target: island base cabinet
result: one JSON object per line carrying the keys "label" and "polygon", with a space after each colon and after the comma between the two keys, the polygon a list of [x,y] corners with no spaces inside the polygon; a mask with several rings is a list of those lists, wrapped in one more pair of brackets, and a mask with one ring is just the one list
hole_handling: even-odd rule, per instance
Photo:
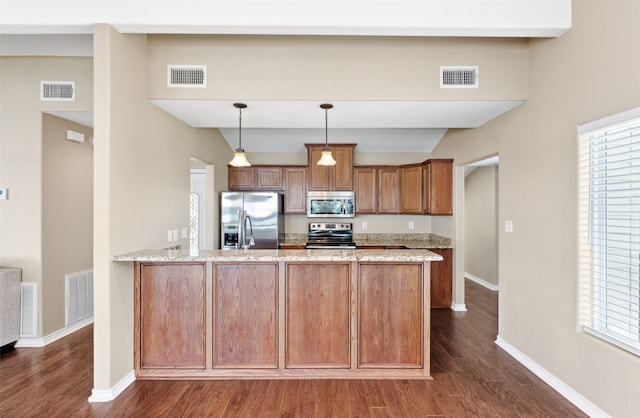
{"label": "island base cabinet", "polygon": [[429,357],[430,265],[429,261],[366,261],[320,260],[308,261],[302,256],[290,261],[271,261],[231,260],[222,262],[200,261],[140,261],[135,263],[134,304],[134,364],[137,379],[157,380],[200,379],[430,379]]}
{"label": "island base cabinet", "polygon": [[278,281],[277,264],[215,264],[214,269],[214,347],[214,357],[213,366],[223,368],[278,368]]}
{"label": "island base cabinet", "polygon": [[423,332],[424,311],[423,304],[423,264],[367,264],[361,263],[359,267],[359,355],[358,368],[422,368],[424,363],[423,354],[424,349]]}
{"label": "island base cabinet", "polygon": [[350,264],[344,264],[288,264],[286,276],[286,347],[285,352],[287,368],[350,368]]}
{"label": "island base cabinet", "polygon": [[140,301],[139,320],[135,323],[139,330],[139,343],[135,357],[140,368],[205,369],[205,264],[187,264],[169,263],[141,265],[139,270],[140,280],[136,281],[136,293]]}

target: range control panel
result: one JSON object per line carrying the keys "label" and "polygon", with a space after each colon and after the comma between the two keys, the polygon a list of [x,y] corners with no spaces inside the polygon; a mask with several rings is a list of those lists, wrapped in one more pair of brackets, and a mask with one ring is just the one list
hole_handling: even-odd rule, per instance
{"label": "range control panel", "polygon": [[309,230],[330,231],[348,231],[352,229],[352,223],[309,223]]}

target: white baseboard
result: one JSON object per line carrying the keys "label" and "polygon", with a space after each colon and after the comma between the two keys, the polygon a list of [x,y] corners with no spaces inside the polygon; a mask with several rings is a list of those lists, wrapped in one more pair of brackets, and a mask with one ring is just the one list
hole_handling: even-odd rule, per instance
{"label": "white baseboard", "polygon": [[471,274],[464,272],[464,277],[489,289],[493,291],[499,291],[499,286],[491,283]]}
{"label": "white baseboard", "polygon": [[608,414],[601,410],[573,389],[557,378],[530,358],[512,346],[499,336],[497,336],[495,343],[528,369],[568,400],[585,413],[592,418],[609,418]]}
{"label": "white baseboard", "polygon": [[454,311],[467,311],[466,304],[462,304],[452,303],[451,308]]}
{"label": "white baseboard", "polygon": [[42,338],[22,338],[17,341],[15,347],[43,347],[51,343],[69,335],[93,323],[94,320],[93,315],[78,322],[54,332]]}
{"label": "white baseboard", "polygon": [[133,371],[130,372],[114,386],[110,389],[102,390],[92,389],[92,394],[87,400],[92,403],[103,402],[108,402],[114,400],[118,396],[130,385],[136,380],[135,371],[131,370]]}

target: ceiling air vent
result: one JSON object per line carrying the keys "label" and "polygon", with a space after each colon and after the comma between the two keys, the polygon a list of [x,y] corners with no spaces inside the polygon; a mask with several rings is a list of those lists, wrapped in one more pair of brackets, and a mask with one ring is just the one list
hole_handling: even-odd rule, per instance
{"label": "ceiling air vent", "polygon": [[479,83],[478,74],[478,66],[440,66],[440,88],[478,88]]}
{"label": "ceiling air vent", "polygon": [[75,82],[71,81],[40,81],[40,97],[41,101],[75,101]]}
{"label": "ceiling air vent", "polygon": [[206,88],[206,65],[168,65],[168,69],[167,73],[168,77],[168,87],[202,88]]}

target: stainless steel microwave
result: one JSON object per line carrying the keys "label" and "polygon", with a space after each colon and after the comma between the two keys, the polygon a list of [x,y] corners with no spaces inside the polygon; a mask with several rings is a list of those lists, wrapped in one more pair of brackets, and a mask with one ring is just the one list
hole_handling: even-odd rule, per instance
{"label": "stainless steel microwave", "polygon": [[310,191],[307,195],[307,217],[355,217],[355,203],[354,192],[350,191],[342,191],[324,192]]}

